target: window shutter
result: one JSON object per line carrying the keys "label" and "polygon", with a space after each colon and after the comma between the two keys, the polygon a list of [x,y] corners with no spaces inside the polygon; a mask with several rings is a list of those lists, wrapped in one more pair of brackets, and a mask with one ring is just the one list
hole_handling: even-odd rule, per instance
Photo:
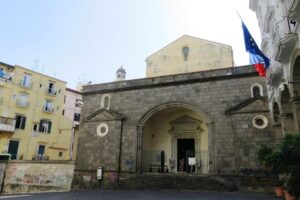
{"label": "window shutter", "polygon": [[26,117],[25,116],[21,117],[22,120],[21,129],[25,129],[26,121]]}
{"label": "window shutter", "polygon": [[39,132],[43,132],[43,126],[42,126],[44,122],[44,120],[40,120]]}
{"label": "window shutter", "polygon": [[18,114],[16,117],[16,121],[15,128],[20,128],[20,116]]}
{"label": "window shutter", "polygon": [[48,133],[51,133],[51,128],[52,122],[50,121],[48,121]]}

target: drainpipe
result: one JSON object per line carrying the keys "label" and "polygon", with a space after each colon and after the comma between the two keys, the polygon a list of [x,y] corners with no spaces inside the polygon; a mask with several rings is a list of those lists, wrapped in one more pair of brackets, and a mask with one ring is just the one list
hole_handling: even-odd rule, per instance
{"label": "drainpipe", "polygon": [[124,118],[121,118],[121,125],[120,132],[119,147],[119,152],[118,165],[118,169],[117,180],[119,183],[121,168],[121,163],[122,147],[122,140],[123,130]]}

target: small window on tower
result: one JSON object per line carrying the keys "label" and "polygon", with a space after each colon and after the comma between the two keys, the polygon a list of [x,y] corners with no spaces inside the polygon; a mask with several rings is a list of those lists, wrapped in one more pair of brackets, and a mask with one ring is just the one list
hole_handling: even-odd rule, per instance
{"label": "small window on tower", "polygon": [[189,48],[187,47],[183,47],[182,51],[184,58],[184,60],[187,60],[188,58],[189,52]]}

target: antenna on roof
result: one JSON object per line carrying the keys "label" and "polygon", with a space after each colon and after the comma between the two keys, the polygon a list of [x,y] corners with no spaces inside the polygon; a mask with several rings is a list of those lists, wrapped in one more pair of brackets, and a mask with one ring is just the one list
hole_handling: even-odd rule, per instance
{"label": "antenna on roof", "polygon": [[39,59],[37,59],[33,61],[33,65],[32,70],[37,70],[39,67]]}

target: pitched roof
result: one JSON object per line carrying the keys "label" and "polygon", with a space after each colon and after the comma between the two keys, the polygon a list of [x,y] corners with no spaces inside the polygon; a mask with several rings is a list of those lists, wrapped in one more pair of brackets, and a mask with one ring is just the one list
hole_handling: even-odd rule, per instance
{"label": "pitched roof", "polygon": [[146,58],[146,60],[155,54],[166,48],[180,40],[185,37],[193,38],[193,39],[206,42],[211,43],[217,44],[218,45],[229,46],[231,48],[233,47],[230,45],[225,44],[212,41],[204,39],[199,38],[192,36],[188,35],[184,34],[186,35],[183,35],[177,39],[167,45],[162,48],[161,48],[150,55]]}

